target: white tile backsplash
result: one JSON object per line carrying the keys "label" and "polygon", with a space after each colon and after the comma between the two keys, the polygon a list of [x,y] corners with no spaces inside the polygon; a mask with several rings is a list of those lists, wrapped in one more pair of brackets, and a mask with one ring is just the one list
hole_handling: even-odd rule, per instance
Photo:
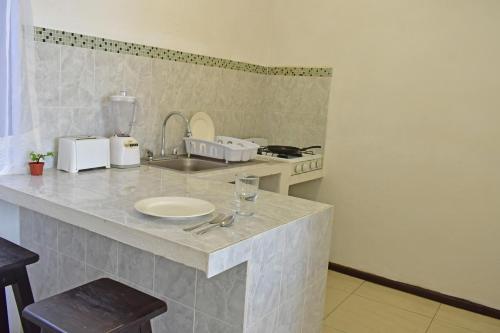
{"label": "white tile backsplash", "polygon": [[[88,134],[110,136],[113,131],[110,121],[109,97],[123,89],[138,98],[136,122],[132,134],[140,142],[143,152],[148,149],[160,154],[161,126],[164,116],[170,111],[179,111],[190,117],[198,111],[206,112],[213,118],[217,134],[240,137],[268,137],[271,143],[304,146],[324,143],[326,118],[331,77],[274,76],[151,58],[113,53],[46,43],[36,42],[36,87],[43,131],[42,138],[43,150],[57,150],[56,138],[61,136]],[[173,120],[167,127],[167,151],[179,146],[183,149],[184,126],[180,120]]]}

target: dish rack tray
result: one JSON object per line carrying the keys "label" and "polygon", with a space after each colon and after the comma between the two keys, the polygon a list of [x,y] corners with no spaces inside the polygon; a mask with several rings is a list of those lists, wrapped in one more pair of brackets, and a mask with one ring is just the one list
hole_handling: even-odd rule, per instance
{"label": "dish rack tray", "polygon": [[227,162],[247,161],[256,157],[259,146],[251,142],[241,139],[223,136],[217,136],[214,141],[210,141],[188,137],[184,138],[187,155],[195,155],[224,160]]}

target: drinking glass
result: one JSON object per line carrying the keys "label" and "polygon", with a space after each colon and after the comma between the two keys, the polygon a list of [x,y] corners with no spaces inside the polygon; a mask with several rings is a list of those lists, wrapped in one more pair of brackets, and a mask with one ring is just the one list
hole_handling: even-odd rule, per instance
{"label": "drinking glass", "polygon": [[259,184],[259,177],[243,173],[236,176],[235,185],[235,194],[237,203],[236,214],[246,216],[250,216],[254,214],[256,200],[257,200]]}

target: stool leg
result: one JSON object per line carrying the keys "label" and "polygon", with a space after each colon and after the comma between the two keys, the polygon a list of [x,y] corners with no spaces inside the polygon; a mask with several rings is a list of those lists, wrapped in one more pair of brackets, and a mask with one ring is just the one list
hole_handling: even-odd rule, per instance
{"label": "stool leg", "polygon": [[40,333],[40,328],[30,322],[26,320],[22,317],[22,312],[25,307],[33,303],[34,300],[31,287],[26,269],[26,267],[23,267],[16,272],[16,283],[12,285],[12,287],[16,301],[19,314],[22,323],[23,329],[25,333]]}
{"label": "stool leg", "polygon": [[152,330],[150,321],[149,321],[147,322],[146,322],[142,324],[141,323],[140,329],[140,333],[152,333]]}
{"label": "stool leg", "polygon": [[148,322],[144,322],[136,326],[130,327],[123,333],[152,333],[152,330],[150,321],[146,321]]}
{"label": "stool leg", "polygon": [[9,325],[8,320],[7,305],[6,301],[5,288],[2,286],[0,289],[0,332],[9,332]]}

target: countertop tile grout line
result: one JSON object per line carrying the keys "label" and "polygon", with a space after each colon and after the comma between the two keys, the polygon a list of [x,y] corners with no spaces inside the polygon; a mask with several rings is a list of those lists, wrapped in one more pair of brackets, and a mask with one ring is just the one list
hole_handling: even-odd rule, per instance
{"label": "countertop tile grout line", "polygon": [[59,60],[58,79],[58,88],[57,86],[58,92],[58,106],[62,107],[62,48],[59,44],[58,53]]}
{"label": "countertop tile grout line", "polygon": [[198,271],[198,269],[195,269],[195,274],[194,289],[194,293],[193,312],[193,323],[192,332],[195,333],[196,321],[196,313],[197,297]]}
{"label": "countertop tile grout line", "polygon": [[153,254],[153,264],[152,287],[153,295],[156,291],[156,258],[157,256]]}
{"label": "countertop tile grout line", "polygon": [[86,284],[88,282],[87,265],[87,253],[88,247],[87,243],[88,237],[88,231],[82,228],[81,230],[83,230],[84,234],[84,254],[83,258],[84,268],[84,272],[85,276],[84,276]]}
{"label": "countertop tile grout line", "polygon": [[[206,316],[216,321],[232,328],[240,328],[240,326],[234,324],[228,323],[228,322],[214,316],[214,315],[206,313],[206,312],[199,310],[197,311],[200,313],[201,313]],[[193,331],[195,331],[195,325],[193,325]],[[180,304],[182,304],[181,302]],[[216,331],[215,333],[217,333]]]}

